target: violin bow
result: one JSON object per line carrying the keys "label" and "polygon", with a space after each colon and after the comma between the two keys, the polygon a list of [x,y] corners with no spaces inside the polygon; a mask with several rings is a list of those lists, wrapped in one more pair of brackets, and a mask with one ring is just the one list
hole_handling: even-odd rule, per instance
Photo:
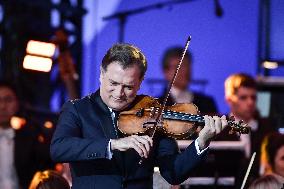
{"label": "violin bow", "polygon": [[177,66],[173,77],[171,81],[168,86],[165,98],[164,98],[161,109],[158,113],[155,126],[153,127],[155,127],[151,137],[153,137],[156,131],[157,127],[157,123],[161,122],[162,116],[162,114],[165,108],[168,98],[170,94],[171,89],[175,81],[180,68],[184,58],[187,50],[189,46],[191,40],[191,36],[189,36],[186,43],[183,53],[178,65]]}
{"label": "violin bow", "polygon": [[246,183],[246,181],[248,177],[253,164],[256,154],[256,152],[254,152],[252,156],[247,170],[243,181],[241,187],[241,189],[243,189]]}

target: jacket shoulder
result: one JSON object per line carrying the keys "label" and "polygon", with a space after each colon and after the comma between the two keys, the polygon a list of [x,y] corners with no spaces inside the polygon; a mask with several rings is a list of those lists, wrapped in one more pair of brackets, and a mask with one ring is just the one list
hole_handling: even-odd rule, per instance
{"label": "jacket shoulder", "polygon": [[79,99],[68,100],[67,103],[66,101],[62,107],[61,111],[68,109],[70,110],[71,109],[79,109],[83,107],[87,107],[85,106],[90,103],[90,99],[89,95],[86,96]]}

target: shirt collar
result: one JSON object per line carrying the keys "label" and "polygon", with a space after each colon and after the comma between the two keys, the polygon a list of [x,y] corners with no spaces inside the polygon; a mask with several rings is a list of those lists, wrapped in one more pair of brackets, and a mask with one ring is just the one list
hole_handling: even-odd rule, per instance
{"label": "shirt collar", "polygon": [[[253,119],[249,120],[246,124],[250,127],[252,131],[256,131],[258,128],[258,124],[257,120]],[[235,121],[237,121],[237,122],[241,120],[241,119],[235,116],[231,113],[230,112],[230,116],[234,116]]]}
{"label": "shirt collar", "polygon": [[188,90],[181,90],[173,86],[171,90],[171,94],[170,92],[172,98],[174,99],[176,103],[192,103],[193,99],[193,93]]}

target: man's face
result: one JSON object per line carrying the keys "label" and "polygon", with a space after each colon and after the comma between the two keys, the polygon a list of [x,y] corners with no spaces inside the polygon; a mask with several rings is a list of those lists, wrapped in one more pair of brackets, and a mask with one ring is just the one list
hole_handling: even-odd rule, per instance
{"label": "man's face", "polygon": [[253,118],[254,115],[256,110],[256,89],[253,88],[241,87],[237,90],[236,94],[228,98],[227,101],[234,116],[235,116],[243,120],[248,121]]}
{"label": "man's face", "polygon": [[101,68],[100,80],[101,84],[100,89],[100,94],[102,99],[107,106],[117,111],[123,110],[125,108],[134,100],[139,89],[142,81],[140,78],[141,73],[137,65],[124,69],[122,67],[118,62],[114,62],[109,64],[106,71]]}
{"label": "man's face", "polygon": [[277,151],[274,161],[274,169],[275,173],[282,176],[283,178],[284,176],[284,146],[283,146]]}
{"label": "man's face", "polygon": [[[188,57],[185,57],[182,63],[178,73],[175,81],[174,86],[182,90],[183,90],[187,89],[190,79],[190,68],[189,61]],[[166,81],[171,81],[176,70],[176,68],[180,60],[180,58],[178,57],[173,57],[169,59],[169,61],[168,68],[164,70],[165,78],[168,80]]]}
{"label": "man's face", "polygon": [[17,98],[14,92],[10,89],[6,87],[0,87],[0,126],[5,126],[10,123],[10,121],[11,117],[15,115],[18,110],[19,107]]}

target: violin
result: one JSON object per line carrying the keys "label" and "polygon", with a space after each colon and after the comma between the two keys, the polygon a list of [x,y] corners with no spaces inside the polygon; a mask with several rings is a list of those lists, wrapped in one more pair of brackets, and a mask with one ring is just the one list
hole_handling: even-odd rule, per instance
{"label": "violin", "polygon": [[[126,111],[120,112],[118,120],[118,128],[123,134],[128,135],[134,135],[132,134],[142,135],[147,134],[145,135],[153,136],[156,131],[161,132],[165,134],[170,137],[177,139],[185,139],[191,136],[197,132],[199,126],[204,126],[204,120],[203,116],[198,114],[199,112],[197,106],[191,103],[180,103],[170,106],[166,106],[163,111],[161,115],[161,121],[157,122],[157,117],[162,107],[158,100],[149,96],[138,96],[133,107]],[[237,122],[230,118],[226,120],[228,121],[228,125],[233,132],[238,132],[242,134],[246,134],[249,133],[249,127],[241,121]]]}
{"label": "violin", "polygon": [[[146,134],[153,138],[156,132],[161,132],[167,135],[176,139],[184,139],[193,134],[197,132],[197,126],[204,125],[204,121],[203,116],[199,115],[198,108],[193,104],[176,104],[172,106],[166,106],[167,100],[180,68],[192,37],[189,36],[186,43],[182,56],[176,68],[175,72],[171,81],[169,84],[165,99],[161,105],[157,100],[151,97],[147,96],[139,96],[137,97],[133,107],[130,110],[124,111],[119,114],[118,123],[117,125],[119,130],[125,135],[142,134]],[[228,124],[231,128],[231,131],[236,132],[243,134],[249,133],[249,127],[242,122],[236,122],[232,119],[228,119]]]}

